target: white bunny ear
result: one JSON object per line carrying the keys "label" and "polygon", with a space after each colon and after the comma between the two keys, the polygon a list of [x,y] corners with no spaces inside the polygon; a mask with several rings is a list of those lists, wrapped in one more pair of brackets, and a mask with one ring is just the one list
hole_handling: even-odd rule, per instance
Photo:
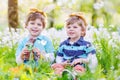
{"label": "white bunny ear", "polygon": [[55,4],[51,4],[47,6],[42,10],[47,13],[48,13],[52,11],[54,8],[55,10]]}

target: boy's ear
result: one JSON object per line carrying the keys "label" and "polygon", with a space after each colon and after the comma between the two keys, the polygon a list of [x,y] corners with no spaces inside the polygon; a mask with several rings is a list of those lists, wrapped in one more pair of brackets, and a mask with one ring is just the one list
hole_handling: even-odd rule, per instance
{"label": "boy's ear", "polygon": [[25,25],[25,28],[27,28],[27,25]]}
{"label": "boy's ear", "polygon": [[81,35],[81,36],[85,36],[85,30],[82,30]]}
{"label": "boy's ear", "polygon": [[28,24],[26,22],[24,25],[26,29],[28,25]]}

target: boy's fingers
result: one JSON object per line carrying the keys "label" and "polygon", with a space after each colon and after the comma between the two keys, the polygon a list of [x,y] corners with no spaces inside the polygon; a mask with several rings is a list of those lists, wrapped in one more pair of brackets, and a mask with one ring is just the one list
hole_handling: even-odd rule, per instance
{"label": "boy's fingers", "polygon": [[22,61],[25,57],[25,53],[22,53],[21,55]]}
{"label": "boy's fingers", "polygon": [[50,67],[53,69],[56,69],[57,67],[58,66],[54,64]]}
{"label": "boy's fingers", "polygon": [[33,51],[34,52],[40,53],[40,50],[36,48],[34,48]]}
{"label": "boy's fingers", "polygon": [[78,60],[74,60],[71,64],[72,66],[80,62]]}
{"label": "boy's fingers", "polygon": [[35,52],[37,56],[38,56],[42,55],[40,54],[40,50],[36,48],[34,48],[33,50],[34,54]]}
{"label": "boy's fingers", "polygon": [[72,67],[74,64],[74,62],[72,62],[71,65]]}
{"label": "boy's fingers", "polygon": [[59,68],[63,68],[64,67],[60,64],[56,63],[51,66],[53,69]]}

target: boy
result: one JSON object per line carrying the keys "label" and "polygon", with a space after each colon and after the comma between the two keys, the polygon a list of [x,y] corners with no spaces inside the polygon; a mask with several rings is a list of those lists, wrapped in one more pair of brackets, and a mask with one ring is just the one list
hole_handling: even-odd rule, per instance
{"label": "boy", "polygon": [[[61,75],[62,73],[65,69],[66,65],[73,66],[73,70],[78,73],[84,73],[86,71],[85,66],[85,64],[96,64],[92,67],[96,67],[97,63],[96,52],[94,48],[93,47],[90,42],[84,40],[84,37],[86,33],[86,28],[87,24],[85,18],[84,18],[82,13],[77,13],[73,14],[70,14],[68,19],[66,21],[66,30],[68,37],[68,39],[64,41],[60,44],[60,47],[59,47],[57,52],[56,63],[52,65],[52,67],[55,71],[56,74]],[[91,58],[91,57],[95,59],[94,63],[90,62],[91,60],[94,61]]]}
{"label": "boy", "polygon": [[[22,40],[19,44],[16,52],[16,60],[17,64],[26,63],[31,59],[32,59],[32,58],[30,57],[34,57],[33,58],[33,60],[37,61],[41,56],[44,56],[45,58],[49,58],[49,59],[51,62],[54,61],[54,49],[51,41],[45,36],[41,35],[41,33],[45,27],[46,23],[45,22],[46,18],[45,13],[36,9],[31,9],[30,13],[29,13],[25,24],[26,24],[25,28],[29,31],[29,35]],[[33,53],[33,56],[31,56],[32,55]]]}

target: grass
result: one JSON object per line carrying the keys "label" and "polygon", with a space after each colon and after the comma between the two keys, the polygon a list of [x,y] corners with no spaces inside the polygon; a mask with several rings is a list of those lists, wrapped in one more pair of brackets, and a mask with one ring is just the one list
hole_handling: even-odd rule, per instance
{"label": "grass", "polygon": [[[15,54],[17,45],[13,45],[13,47],[10,47],[5,45],[2,47],[0,47],[0,80],[13,80],[15,78],[19,78],[21,80],[65,80],[65,79],[58,77],[60,76],[55,75],[53,70],[51,69],[50,65],[51,63],[42,59],[39,60],[39,64],[36,71],[34,71],[31,67],[27,67],[23,65],[17,65],[15,61]],[[94,43],[96,48],[98,61],[98,65],[95,72],[93,73],[91,73],[89,69],[87,70],[85,74],[77,76],[78,78],[78,80],[119,80],[120,74],[120,54],[119,49],[120,51],[119,45],[120,47],[120,42],[116,40],[112,41],[112,44],[113,42],[115,46],[114,46],[110,44],[109,43],[112,38],[113,37],[109,38],[103,37],[102,34],[98,36],[97,34],[94,34]],[[57,50],[59,42],[59,40],[54,40],[53,44],[55,48],[55,50]]]}

